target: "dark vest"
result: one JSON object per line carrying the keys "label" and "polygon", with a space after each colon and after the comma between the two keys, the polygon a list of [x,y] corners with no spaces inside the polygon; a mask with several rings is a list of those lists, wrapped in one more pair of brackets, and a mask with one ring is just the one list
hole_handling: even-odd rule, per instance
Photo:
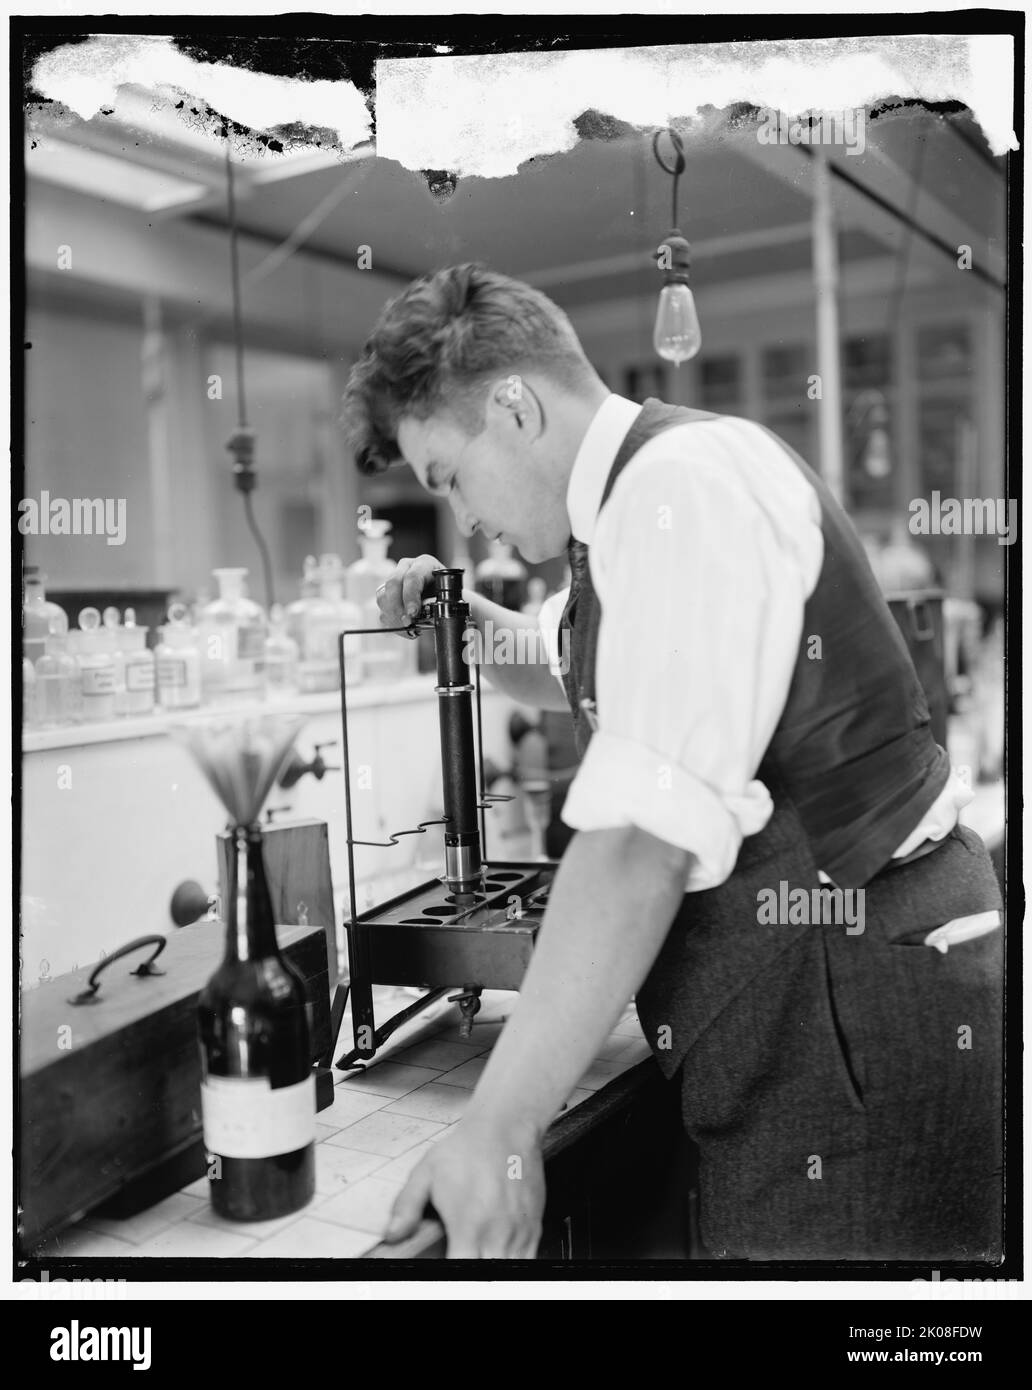
{"label": "dark vest", "polygon": [[[686,1046],[743,981],[770,963],[771,953],[787,945],[794,933],[786,929],[758,949],[755,890],[747,880],[752,867],[763,865],[763,883],[779,864],[777,877],[812,884],[822,869],[839,888],[861,888],[885,866],[941,792],[949,776],[949,758],[931,737],[928,705],[903,640],[875,580],[856,531],[821,479],[786,444],[772,436],[802,472],[819,497],[824,554],[818,581],[805,606],[801,641],[784,711],[755,774],[770,790],[776,808],[765,830],[744,840],[733,875],[719,888],[686,895],[684,909],[638,1000],[646,1027],[686,1014],[675,998],[687,971],[695,984],[691,1021],[661,1064],[671,1072]],[[592,733],[581,702],[595,698],[595,657],[601,610],[586,563],[574,584],[560,624],[568,630],[569,669],[563,679],[574,718],[578,749],[583,755]],[[721,417],[648,400],[619,448],[601,500],[604,507],[622,470],[647,441],[666,428]],[[820,659],[810,659],[811,637],[820,637]],[[706,943],[715,933],[716,960]]]}

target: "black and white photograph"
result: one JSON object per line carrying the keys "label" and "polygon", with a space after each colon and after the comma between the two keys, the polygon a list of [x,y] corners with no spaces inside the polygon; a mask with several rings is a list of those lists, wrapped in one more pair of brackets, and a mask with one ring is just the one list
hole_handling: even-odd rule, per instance
{"label": "black and white photograph", "polygon": [[[13,1220],[15,1291],[133,1299],[253,1290],[252,1318],[277,1288],[413,1282],[435,1298],[478,1297],[497,1280],[534,1299],[572,1278],[589,1298],[615,1279],[675,1299],[835,1287],[902,1302],[881,1318],[855,1302],[831,1361],[979,1361],[984,1299],[1019,1296],[1023,1269],[1020,661],[1023,12],[939,10],[845,15],[23,14],[10,19]],[[172,1366],[110,1304],[48,1329],[45,1359]]]}

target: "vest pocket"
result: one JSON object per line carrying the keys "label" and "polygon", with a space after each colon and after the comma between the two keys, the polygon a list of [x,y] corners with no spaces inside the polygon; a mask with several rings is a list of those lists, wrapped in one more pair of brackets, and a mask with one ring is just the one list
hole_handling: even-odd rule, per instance
{"label": "vest pocket", "polygon": [[[845,1015],[848,1011],[837,998],[830,953],[827,947],[826,937],[821,936],[825,944],[824,955],[824,1003],[829,1046],[833,1051],[840,1079],[851,1104],[859,1111],[864,1111],[864,1093],[859,1070],[859,1053],[855,1042],[851,1042],[845,1020]],[[822,928],[815,929],[824,932]]]}

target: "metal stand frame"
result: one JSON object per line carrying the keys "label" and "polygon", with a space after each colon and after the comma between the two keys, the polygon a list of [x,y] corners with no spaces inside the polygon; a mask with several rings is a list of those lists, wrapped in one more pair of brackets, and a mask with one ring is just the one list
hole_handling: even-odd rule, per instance
{"label": "metal stand frame", "polygon": [[[350,994],[355,1047],[336,1062],[337,1069],[346,1070],[363,1065],[398,1028],[446,994],[452,987],[432,989],[377,1028],[374,1013],[369,945],[370,924],[360,921],[357,907],[354,856],[354,846],[393,848],[403,835],[424,834],[429,826],[449,823],[448,817],[420,822],[416,827],[389,833],[388,841],[376,842],[354,839],[351,798],[345,638],[349,636],[411,634],[436,626],[432,623],[419,622],[401,627],[345,630],[338,634],[338,658],[340,673],[343,759],[350,915],[345,921],[348,943],[348,983],[337,983],[331,1006],[331,1045],[319,1065],[330,1066]],[[475,682],[478,807],[480,816],[482,862],[487,863],[486,810],[496,802],[512,800],[512,796],[487,792],[484,783],[480,666],[474,661]],[[477,910],[475,906],[453,918],[457,921]],[[452,997],[461,1001],[468,999],[466,990]]]}

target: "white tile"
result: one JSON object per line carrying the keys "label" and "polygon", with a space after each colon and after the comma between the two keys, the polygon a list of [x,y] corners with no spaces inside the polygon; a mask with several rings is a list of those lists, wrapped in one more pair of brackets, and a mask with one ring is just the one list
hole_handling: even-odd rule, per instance
{"label": "white tile", "polygon": [[485,1050],[486,1044],[466,1043],[433,1038],[402,1049],[391,1055],[391,1060],[406,1064],[422,1065],[446,1072],[478,1056]]}
{"label": "white tile", "polygon": [[102,1218],[94,1214],[88,1215],[83,1224],[96,1231],[136,1244],[146,1241],[160,1230],[177,1223],[206,1208],[209,1199],[206,1192],[203,1197],[191,1195],[181,1192],[173,1194],[141,1212],[127,1218]]}
{"label": "white tile", "polygon": [[[404,1183],[418,1164],[426,1154],[432,1151],[433,1139],[414,1147],[398,1157],[388,1162],[381,1168],[377,1170],[376,1176],[382,1180],[392,1182]],[[448,1134],[446,1129],[442,1134]]]}
{"label": "white tile", "polygon": [[471,1092],[460,1087],[431,1083],[389,1104],[385,1109],[385,1114],[409,1115],[425,1120],[430,1120],[445,1124],[452,1123],[460,1118],[471,1100]]}
{"label": "white tile", "polygon": [[384,1166],[389,1161],[382,1155],[344,1148],[328,1143],[316,1146],[316,1193],[328,1196],[338,1194],[344,1187],[365,1177]]}
{"label": "white tile", "polygon": [[335,1098],[342,1091],[349,1093],[386,1096],[391,1099],[396,1099],[424,1084],[435,1079],[440,1070],[391,1062],[384,1062],[370,1066],[364,1071],[351,1074],[345,1078],[335,1090]]}
{"label": "white tile", "polygon": [[642,1036],[629,1042],[626,1047],[615,1060],[622,1065],[625,1069],[629,1066],[634,1065],[652,1056],[652,1050],[647,1042]]}
{"label": "white tile", "polygon": [[333,1130],[339,1130],[368,1114],[373,1113],[389,1102],[385,1094],[373,1093],[342,1085],[335,1088],[333,1104],[318,1114],[317,1123]]}
{"label": "white tile", "polygon": [[206,1201],[209,1199],[209,1194],[210,1182],[206,1173],[204,1176],[189,1184],[181,1190],[182,1195],[198,1197]]}
{"label": "white tile", "polygon": [[258,1240],[274,1234],[296,1220],[300,1213],[296,1212],[268,1220],[240,1222],[229,1220],[221,1216],[209,1206],[188,1219],[193,1222],[228,1232],[234,1235],[246,1236]]}
{"label": "white tile", "polygon": [[558,1113],[563,1114],[581,1104],[594,1096],[595,1092],[590,1090],[577,1088],[573,1091],[565,1104]]}
{"label": "white tile", "polygon": [[56,1257],[77,1256],[133,1256],[143,1253],[133,1244],[87,1228],[82,1225],[77,1225],[51,1238],[33,1252],[35,1257],[46,1256]]}
{"label": "white tile", "polygon": [[[245,1254],[255,1246],[254,1237],[226,1229],[222,1229],[191,1221],[186,1221],[178,1225],[168,1227],[136,1250],[138,1254],[156,1257],[233,1257]],[[241,1222],[240,1229],[242,1233],[245,1228]]]}
{"label": "white tile", "polygon": [[[487,1064],[487,1056],[481,1056],[468,1061],[448,1072],[442,1074],[439,1079],[440,1084],[472,1090],[477,1084]],[[628,1040],[622,1039],[625,1044]]]}
{"label": "white tile", "polygon": [[620,1074],[621,1069],[618,1063],[598,1060],[589,1067],[578,1081],[577,1088],[591,1091],[600,1090],[616,1076]]}
{"label": "white tile", "polygon": [[627,1034],[612,1032],[597,1053],[597,1059],[611,1061],[616,1060],[628,1047],[633,1045]]}
{"label": "white tile", "polygon": [[636,1017],[632,1018],[622,1020],[614,1027],[613,1032],[628,1038],[642,1038],[642,1029]]}
{"label": "white tile", "polygon": [[357,1122],[326,1141],[327,1146],[340,1146],[394,1158],[440,1131],[444,1126],[419,1118],[380,1111]]}
{"label": "white tile", "polygon": [[377,1175],[363,1180],[321,1205],[318,1219],[341,1224],[352,1229],[367,1231],[380,1237],[388,1225],[393,1206],[403,1187],[402,1183],[382,1181]]}
{"label": "white tile", "polygon": [[262,1242],[249,1253],[253,1258],[354,1258],[362,1256],[379,1243],[378,1238],[370,1232],[352,1230],[340,1225],[328,1223],[312,1217],[304,1217]]}

